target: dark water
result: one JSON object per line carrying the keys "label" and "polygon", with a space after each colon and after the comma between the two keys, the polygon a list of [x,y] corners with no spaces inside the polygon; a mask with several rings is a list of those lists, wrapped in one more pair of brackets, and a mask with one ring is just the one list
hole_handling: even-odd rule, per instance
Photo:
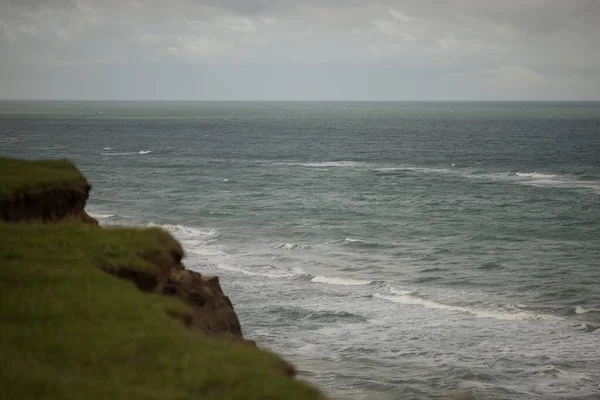
{"label": "dark water", "polygon": [[0,155],[39,158],[67,157],[75,161],[94,186],[88,209],[104,223],[162,224],[183,242],[189,267],[218,275],[236,307],[247,336],[298,364],[303,376],[334,397],[357,399],[439,398],[470,389],[482,399],[600,399],[600,103],[36,103],[0,102]]}

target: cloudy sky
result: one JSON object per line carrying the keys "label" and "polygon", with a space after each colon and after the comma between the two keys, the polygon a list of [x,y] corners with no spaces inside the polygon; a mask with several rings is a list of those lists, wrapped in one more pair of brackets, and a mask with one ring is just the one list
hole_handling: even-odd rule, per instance
{"label": "cloudy sky", "polygon": [[247,100],[600,100],[600,0],[219,0],[0,0],[0,99]]}

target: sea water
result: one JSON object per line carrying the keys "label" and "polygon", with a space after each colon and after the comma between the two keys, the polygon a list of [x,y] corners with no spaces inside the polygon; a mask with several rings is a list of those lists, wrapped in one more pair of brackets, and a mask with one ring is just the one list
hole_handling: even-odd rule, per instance
{"label": "sea water", "polygon": [[0,102],[0,155],[31,158],[68,158],[74,161],[93,185],[87,211],[105,225],[162,226],[180,240],[186,251],[185,265],[202,273],[218,275],[240,318],[245,335],[297,365],[301,375],[332,398],[357,399],[443,398],[470,390],[481,399],[600,399],[600,103],[401,103],[320,102],[316,103],[106,102]]}

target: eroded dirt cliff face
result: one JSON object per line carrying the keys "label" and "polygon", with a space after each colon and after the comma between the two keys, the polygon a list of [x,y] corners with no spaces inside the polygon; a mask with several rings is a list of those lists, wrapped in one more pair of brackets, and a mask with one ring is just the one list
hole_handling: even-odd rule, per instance
{"label": "eroded dirt cliff face", "polygon": [[50,187],[34,188],[0,199],[0,219],[9,222],[29,222],[27,221],[47,222],[81,221],[97,225],[99,223],[87,214],[84,209],[91,187],[86,181],[79,184],[65,185]]}
{"label": "eroded dirt cliff face", "polygon": [[192,311],[191,328],[199,332],[236,339],[243,339],[240,323],[230,300],[223,292],[217,276],[205,276],[193,271],[173,269],[167,282],[162,290],[162,294],[179,297],[186,302]]}
{"label": "eroded dirt cliff face", "polygon": [[191,329],[197,333],[232,340],[243,340],[240,323],[230,300],[223,292],[217,277],[203,275],[197,272],[185,269],[181,262],[183,251],[177,242],[171,244],[167,255],[158,258],[151,254],[141,256],[158,267],[155,271],[143,271],[123,265],[99,266],[105,271],[124,279],[131,280],[141,291],[175,297],[181,299],[188,306],[189,312],[173,312],[172,316],[179,318]]}

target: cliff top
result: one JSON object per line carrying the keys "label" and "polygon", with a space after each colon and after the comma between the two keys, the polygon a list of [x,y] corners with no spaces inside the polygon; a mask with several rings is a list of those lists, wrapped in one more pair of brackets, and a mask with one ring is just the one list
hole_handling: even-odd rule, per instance
{"label": "cliff top", "polygon": [[0,198],[4,198],[12,196],[30,189],[35,189],[51,187],[60,187],[64,186],[85,184],[86,182],[84,177],[75,166],[74,164],[67,160],[53,160],[33,161],[8,158],[0,158]]}

